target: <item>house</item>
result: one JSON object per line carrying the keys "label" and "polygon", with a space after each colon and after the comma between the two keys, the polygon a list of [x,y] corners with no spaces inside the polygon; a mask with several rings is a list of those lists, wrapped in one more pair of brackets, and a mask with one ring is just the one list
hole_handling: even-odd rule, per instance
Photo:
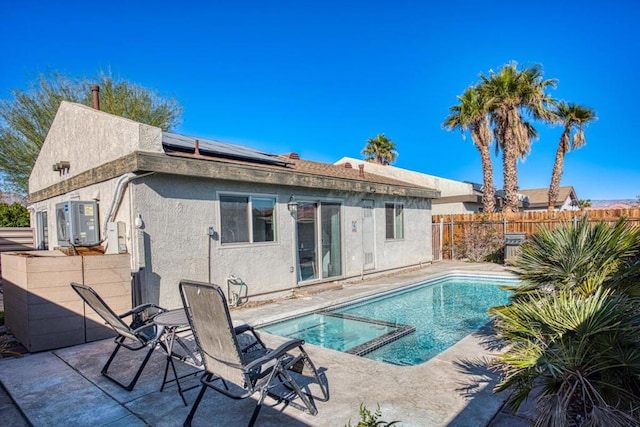
{"label": "house", "polygon": [[[519,195],[522,195],[522,207],[523,211],[548,211],[548,198],[549,187],[544,188],[523,190],[519,190]],[[572,186],[559,186],[559,192],[554,209],[560,211],[575,210],[580,210],[579,202],[574,189]]]}
{"label": "house", "polygon": [[482,198],[482,192],[479,185],[469,182],[461,182],[434,176],[418,172],[387,165],[382,165],[358,159],[344,157],[333,164],[338,165],[350,164],[353,168],[363,166],[365,171],[400,180],[417,185],[435,189],[440,192],[440,198],[432,200],[432,214],[459,214],[481,212],[483,207]]}
{"label": "house", "polygon": [[170,308],[181,306],[177,284],[183,278],[220,284],[224,289],[237,290],[228,280],[233,274],[245,283],[250,297],[265,298],[289,293],[296,287],[429,263],[432,259],[431,226],[431,204],[440,194],[433,187],[413,184],[367,170],[307,161],[294,154],[278,156],[237,145],[176,134],[77,104],[62,102],[29,178],[29,205],[39,248],[52,250],[57,247],[100,244],[107,253],[130,253],[134,288],[134,302],[154,302]]}

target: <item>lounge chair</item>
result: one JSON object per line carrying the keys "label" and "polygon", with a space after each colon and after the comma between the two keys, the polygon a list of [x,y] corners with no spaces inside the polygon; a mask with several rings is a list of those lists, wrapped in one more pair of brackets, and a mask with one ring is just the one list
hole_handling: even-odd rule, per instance
{"label": "lounge chair", "polygon": [[[114,330],[117,335],[115,339],[116,346],[101,371],[102,375],[129,391],[133,389],[157,345],[162,345],[166,352],[165,344],[160,340],[163,334],[164,328],[153,323],[153,317],[161,312],[166,311],[154,304],[144,304],[136,307],[118,316],[91,287],[71,282],[72,287],[90,308],[102,317],[106,324]],[[141,365],[132,380],[126,385],[108,374],[108,370],[116,355],[121,347],[134,351],[140,350],[145,348],[149,349]],[[125,323],[123,319],[131,316],[130,324]]]}
{"label": "lounge chair", "polygon": [[[303,347],[304,341],[297,339],[288,341],[275,349],[268,349],[249,325],[234,329],[223,292],[218,285],[182,280],[180,284],[180,291],[187,316],[206,370],[201,377],[202,387],[183,425],[189,427],[207,388],[211,388],[233,399],[245,399],[258,392],[259,396],[249,424],[253,426],[257,418],[263,402],[267,395],[302,410],[306,410],[313,415],[317,414],[312,395],[302,389],[294,377],[307,379],[311,378],[298,376],[306,366],[323,395],[322,400],[328,400],[327,386],[320,378],[316,369]],[[243,351],[236,334],[244,334],[251,333],[259,345],[255,346],[256,350],[247,349]],[[303,406],[293,400],[300,397]],[[227,382],[235,384],[230,387]]]}

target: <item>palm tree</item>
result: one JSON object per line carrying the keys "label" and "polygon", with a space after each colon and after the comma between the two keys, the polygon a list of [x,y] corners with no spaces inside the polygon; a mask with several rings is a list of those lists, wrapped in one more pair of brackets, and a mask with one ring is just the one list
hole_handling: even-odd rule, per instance
{"label": "palm tree", "polygon": [[545,105],[551,101],[545,92],[546,88],[555,86],[555,79],[543,80],[541,68],[537,65],[518,71],[515,63],[506,64],[498,73],[491,71],[489,76],[480,75],[482,82],[480,88],[487,100],[487,104],[494,126],[494,133],[499,146],[503,151],[503,162],[505,205],[505,212],[517,212],[519,203],[517,195],[518,186],[517,165],[518,157],[525,158],[529,151],[532,136],[536,135],[532,125],[523,119],[523,114],[534,119],[546,118],[550,115]]}
{"label": "palm tree", "polygon": [[[602,287],[617,288],[616,283],[640,258],[640,227],[629,225],[623,217],[614,224],[601,222],[590,224],[586,215],[575,224],[568,222],[553,229],[546,227],[540,227],[521,248],[521,253],[515,264],[519,269],[519,274],[525,284],[511,289],[521,295],[538,291],[571,290],[589,294]],[[640,282],[634,285],[636,290],[640,290]]]}
{"label": "palm tree", "polygon": [[471,87],[465,90],[463,94],[457,97],[460,103],[449,108],[450,114],[444,121],[443,126],[449,130],[460,129],[465,139],[465,130],[469,130],[473,143],[478,149],[480,153],[482,163],[483,179],[483,212],[492,214],[495,210],[495,203],[492,165],[489,148],[493,140],[489,123],[489,115],[486,107],[487,105],[482,93],[477,87]]}
{"label": "palm tree", "polygon": [[397,153],[395,147],[395,143],[389,139],[383,134],[379,134],[374,138],[367,139],[367,146],[363,149],[362,154],[366,156],[365,161],[372,162],[383,165],[388,165],[396,160]]}
{"label": "palm tree", "polygon": [[[558,196],[561,177],[563,172],[563,166],[564,158],[567,152],[577,149],[585,145],[584,126],[590,122],[597,119],[594,110],[576,104],[559,101],[552,113],[552,121],[562,124],[564,128],[559,143],[555,159],[548,196],[549,200],[548,211],[554,211],[556,200]],[[572,138],[571,137],[571,131],[575,131]]]}
{"label": "palm tree", "polygon": [[494,391],[512,391],[507,403],[514,412],[529,397],[535,397],[539,413],[535,420],[537,426],[601,426],[639,426],[638,403],[640,399],[640,345],[637,337],[640,312],[637,308],[638,301],[623,295],[613,295],[610,290],[601,289],[593,295],[565,292],[550,295],[540,294],[537,298],[515,303],[492,312],[498,337],[509,341],[508,350],[496,357],[496,366],[503,376]]}
{"label": "palm tree", "polygon": [[640,320],[639,300],[640,282],[640,228],[629,224],[623,218],[613,225],[600,222],[591,226],[585,216],[578,224],[565,224],[555,229],[541,228],[523,245],[521,259],[516,264],[521,270],[522,287],[510,287],[515,293],[509,305],[490,309],[498,337],[508,342],[507,350],[498,356],[495,365],[503,376],[495,391],[512,391],[508,403],[514,411],[529,397],[536,399],[540,413],[535,423],[541,426],[602,425],[631,426],[640,425],[640,341],[637,336]]}

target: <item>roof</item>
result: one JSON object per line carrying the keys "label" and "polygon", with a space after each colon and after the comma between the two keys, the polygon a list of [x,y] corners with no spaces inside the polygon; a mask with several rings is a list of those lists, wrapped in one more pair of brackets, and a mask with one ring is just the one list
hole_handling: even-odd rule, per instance
{"label": "roof", "polygon": [[[528,207],[532,208],[541,207],[548,207],[548,195],[549,189],[547,186],[546,188],[542,188],[522,190],[518,190],[518,193],[528,197]],[[562,206],[569,196],[573,200],[578,200],[574,190],[572,186],[561,186],[559,189],[558,197],[556,201],[556,207]]]}
{"label": "roof", "polygon": [[167,132],[163,132],[162,137],[163,148],[167,151],[194,152],[196,149],[196,142],[198,146],[197,150],[200,154],[218,157],[247,160],[261,163],[281,165],[284,166],[289,163],[274,155],[271,155],[262,151],[240,145],[213,140],[199,138]]}
{"label": "roof", "polygon": [[[338,166],[330,164],[300,159],[296,153],[281,155],[270,154],[239,145],[163,132],[163,146],[166,153],[171,156],[184,157],[201,160],[247,165],[263,169],[268,169],[345,180],[356,181],[423,190],[427,191],[428,198],[439,198],[439,193],[431,188],[372,173],[368,169],[366,164],[362,170],[343,165]],[[199,141],[198,153],[195,149],[195,140]]]}

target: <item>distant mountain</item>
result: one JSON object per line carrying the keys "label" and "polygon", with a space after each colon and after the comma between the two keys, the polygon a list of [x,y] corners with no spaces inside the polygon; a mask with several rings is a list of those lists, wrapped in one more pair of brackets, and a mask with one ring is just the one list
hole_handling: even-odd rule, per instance
{"label": "distant mountain", "polygon": [[633,206],[637,203],[637,199],[612,199],[610,200],[591,200],[591,206],[594,208],[603,208],[611,205],[618,204],[625,204]]}
{"label": "distant mountain", "polygon": [[27,202],[27,198],[21,195],[15,193],[5,192],[0,192],[0,202],[6,203],[10,205],[16,202],[26,206]]}

